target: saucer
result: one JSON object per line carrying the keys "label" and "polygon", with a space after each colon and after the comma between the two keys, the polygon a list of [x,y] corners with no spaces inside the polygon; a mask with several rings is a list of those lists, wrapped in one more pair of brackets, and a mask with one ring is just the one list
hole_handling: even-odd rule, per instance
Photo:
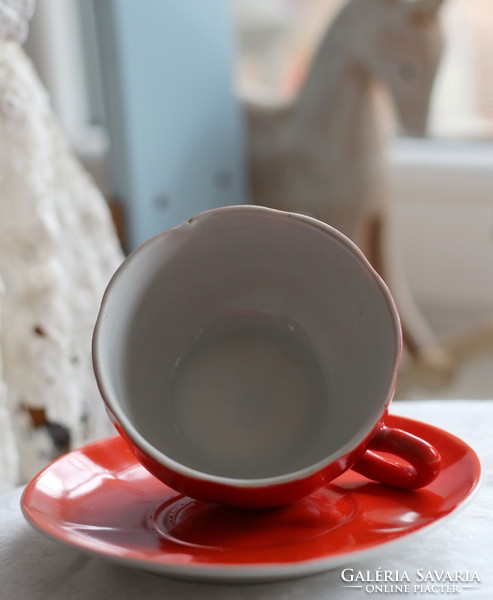
{"label": "saucer", "polygon": [[65,455],[50,465],[31,481],[25,489],[21,502],[24,515],[33,526],[50,537],[97,556],[170,577],[193,580],[254,582],[285,579],[319,573],[380,552],[441,521],[462,506],[476,492],[481,476],[481,465],[474,451],[460,439],[436,427],[390,414],[385,421],[390,426],[404,429],[429,441],[441,453],[443,466],[438,478],[425,488],[415,491],[405,491],[371,482],[350,470],[307,498],[282,508],[255,510],[239,509],[197,501],[177,493],[150,475],[140,464],[120,436],[111,437],[91,444]]}

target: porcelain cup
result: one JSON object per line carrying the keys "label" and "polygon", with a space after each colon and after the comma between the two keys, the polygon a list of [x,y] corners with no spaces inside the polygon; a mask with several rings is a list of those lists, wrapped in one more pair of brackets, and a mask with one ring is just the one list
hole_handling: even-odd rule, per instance
{"label": "porcelain cup", "polygon": [[310,217],[250,205],[225,207],[206,211],[144,243],[124,260],[106,289],[94,331],[93,360],[97,382],[110,417],[143,466],[171,488],[196,499],[244,507],[269,507],[291,503],[311,493],[350,468],[384,484],[410,489],[426,486],[439,473],[440,457],[432,445],[407,432],[385,426],[385,417],[394,392],[401,351],[401,331],[398,313],[388,288],[360,251],[348,238],[328,225]]}

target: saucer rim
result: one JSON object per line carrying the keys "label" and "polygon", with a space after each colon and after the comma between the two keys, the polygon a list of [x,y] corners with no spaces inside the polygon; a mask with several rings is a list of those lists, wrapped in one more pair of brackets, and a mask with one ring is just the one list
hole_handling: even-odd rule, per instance
{"label": "saucer rim", "polygon": [[[475,473],[471,472],[471,486],[467,493],[450,511],[415,529],[410,530],[395,538],[374,543],[366,547],[323,557],[303,559],[287,562],[260,562],[237,564],[220,562],[183,564],[158,561],[152,558],[143,559],[125,555],[119,555],[104,548],[95,548],[94,543],[88,544],[71,539],[60,530],[55,533],[38,514],[38,520],[34,514],[33,507],[29,503],[29,496],[45,473],[67,457],[63,455],[48,465],[27,484],[21,496],[20,505],[23,516],[34,529],[49,538],[93,557],[102,558],[118,565],[135,568],[173,579],[201,582],[236,583],[258,583],[280,581],[318,574],[336,569],[353,561],[375,557],[388,550],[394,548],[423,533],[431,531],[440,526],[466,508],[480,491],[484,477],[483,465],[477,453],[461,438],[443,429],[423,421],[389,413],[386,418],[393,421],[394,419],[431,428],[467,449],[476,466]],[[82,451],[92,446],[117,440],[120,436],[116,435],[92,442],[72,452]]]}

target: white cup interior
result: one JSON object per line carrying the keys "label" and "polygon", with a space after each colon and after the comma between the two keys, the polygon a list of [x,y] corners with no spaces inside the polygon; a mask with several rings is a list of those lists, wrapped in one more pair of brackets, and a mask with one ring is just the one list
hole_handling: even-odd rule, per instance
{"label": "white cup interior", "polygon": [[400,329],[395,306],[386,288],[359,251],[338,232],[311,219],[256,207],[232,207],[204,213],[175,229],[157,236],[133,253],[115,275],[106,292],[95,333],[94,348],[95,370],[104,399],[132,439],[142,448],[175,468],[204,473],[206,477],[251,480],[287,477],[335,459],[362,442],[377,422],[391,398],[400,351]]}

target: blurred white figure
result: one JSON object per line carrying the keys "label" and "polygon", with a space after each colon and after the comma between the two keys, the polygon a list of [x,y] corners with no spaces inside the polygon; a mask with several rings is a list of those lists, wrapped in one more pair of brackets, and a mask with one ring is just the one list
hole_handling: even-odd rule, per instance
{"label": "blurred white figure", "polygon": [[420,135],[425,132],[432,88],[443,47],[439,13],[443,0],[347,0],[331,22],[321,40],[305,79],[296,97],[284,103],[248,99],[245,103],[249,148],[249,177],[253,202],[274,208],[308,214],[332,225],[353,239],[388,283],[395,297],[402,319],[405,343],[412,356],[441,374],[448,375],[452,368],[450,358],[437,341],[410,294],[398,257],[397,245],[393,241],[391,175],[385,153],[389,136],[387,113],[382,110],[382,90],[393,100],[400,123],[407,132]]}
{"label": "blurred white figure", "polygon": [[103,408],[92,371],[90,346],[93,327],[104,288],[123,256],[105,200],[73,155],[55,119],[46,93],[22,47],[34,9],[34,0],[0,0],[0,353],[0,491],[27,480],[48,462],[66,450],[106,435],[112,430]]}

